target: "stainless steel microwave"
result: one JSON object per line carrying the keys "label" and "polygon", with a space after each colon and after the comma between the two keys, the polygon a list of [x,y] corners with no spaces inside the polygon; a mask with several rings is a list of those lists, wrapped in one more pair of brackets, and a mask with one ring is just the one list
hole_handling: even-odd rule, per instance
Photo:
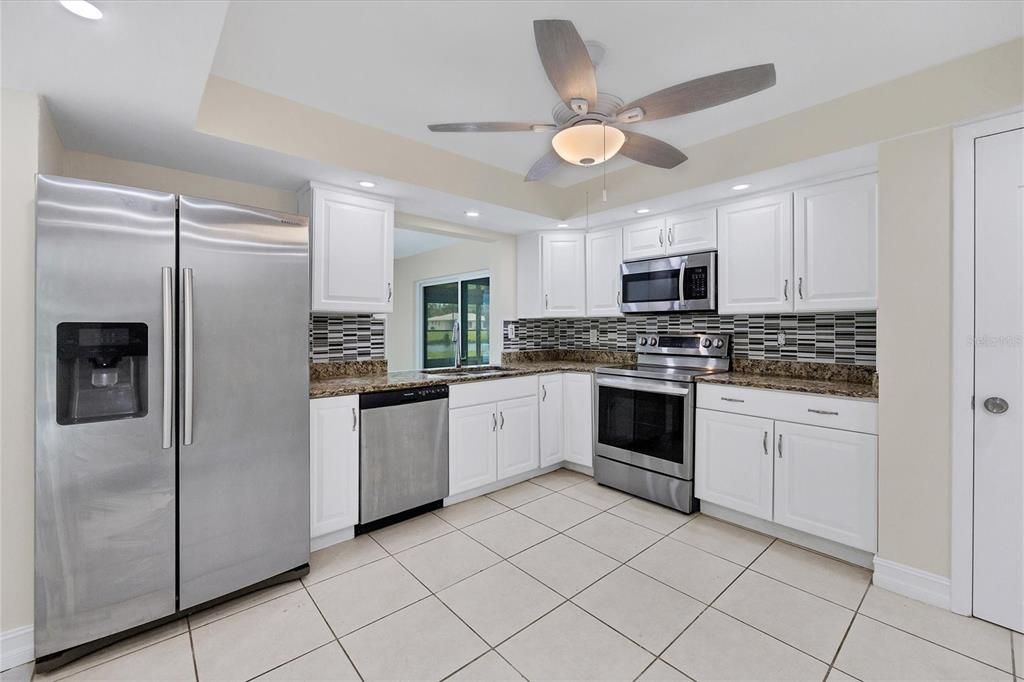
{"label": "stainless steel microwave", "polygon": [[717,276],[716,267],[717,253],[712,251],[678,256],[623,263],[620,267],[622,296],[620,308],[623,313],[667,312],[674,311],[714,311],[717,304]]}

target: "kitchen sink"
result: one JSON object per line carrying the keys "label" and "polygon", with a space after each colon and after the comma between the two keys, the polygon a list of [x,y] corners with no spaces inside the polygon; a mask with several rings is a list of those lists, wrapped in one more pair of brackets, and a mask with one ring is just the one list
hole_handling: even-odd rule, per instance
{"label": "kitchen sink", "polygon": [[495,366],[471,366],[473,367],[449,368],[434,370],[425,370],[424,373],[429,375],[455,377],[483,376],[505,372],[503,368]]}

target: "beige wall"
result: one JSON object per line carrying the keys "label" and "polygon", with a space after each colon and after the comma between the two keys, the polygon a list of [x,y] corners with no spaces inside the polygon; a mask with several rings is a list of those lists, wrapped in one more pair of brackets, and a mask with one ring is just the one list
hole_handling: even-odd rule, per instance
{"label": "beige wall", "polygon": [[492,363],[500,362],[502,330],[502,319],[513,319],[515,310],[516,268],[514,236],[495,235],[491,241],[467,240],[451,246],[400,259],[395,262],[395,291],[394,312],[388,316],[386,324],[387,357],[390,370],[418,368],[420,364],[416,349],[417,283],[424,280],[485,270],[490,271],[491,285],[491,301],[490,350]]}
{"label": "beige wall", "polygon": [[951,447],[949,423],[951,392],[951,234],[952,130],[945,127],[881,144],[879,152],[879,276],[878,355],[880,378],[879,421],[879,556],[942,576],[950,576],[951,470]]}

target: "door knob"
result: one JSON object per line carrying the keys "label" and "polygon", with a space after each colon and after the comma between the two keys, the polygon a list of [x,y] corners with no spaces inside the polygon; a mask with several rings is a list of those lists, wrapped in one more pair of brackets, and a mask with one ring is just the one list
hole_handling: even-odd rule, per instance
{"label": "door knob", "polygon": [[993,414],[1003,414],[1008,410],[1009,406],[1008,402],[1004,398],[998,397],[990,397],[984,400],[983,407],[989,412]]}

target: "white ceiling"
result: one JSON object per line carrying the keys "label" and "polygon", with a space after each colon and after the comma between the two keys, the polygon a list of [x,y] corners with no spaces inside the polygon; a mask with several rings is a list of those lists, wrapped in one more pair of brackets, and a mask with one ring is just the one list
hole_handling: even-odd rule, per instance
{"label": "white ceiling", "polygon": [[[519,173],[524,173],[548,149],[548,133],[430,134],[428,122],[514,120],[549,122],[557,99],[537,58],[531,23],[534,18],[571,18],[585,39],[601,41],[608,51],[598,71],[599,88],[628,101],[673,84],[723,70],[767,62],[777,64],[778,85],[746,99],[684,117],[637,125],[637,129],[683,148],[1011,39],[1021,33],[1022,3],[972,0],[965,2],[424,2],[234,2],[228,12],[213,68],[222,77]],[[585,180],[600,169],[566,168],[552,180],[562,186]]]}
{"label": "white ceiling", "polygon": [[426,232],[395,227],[394,232],[394,257],[398,259],[454,245],[466,241],[461,239]]}

